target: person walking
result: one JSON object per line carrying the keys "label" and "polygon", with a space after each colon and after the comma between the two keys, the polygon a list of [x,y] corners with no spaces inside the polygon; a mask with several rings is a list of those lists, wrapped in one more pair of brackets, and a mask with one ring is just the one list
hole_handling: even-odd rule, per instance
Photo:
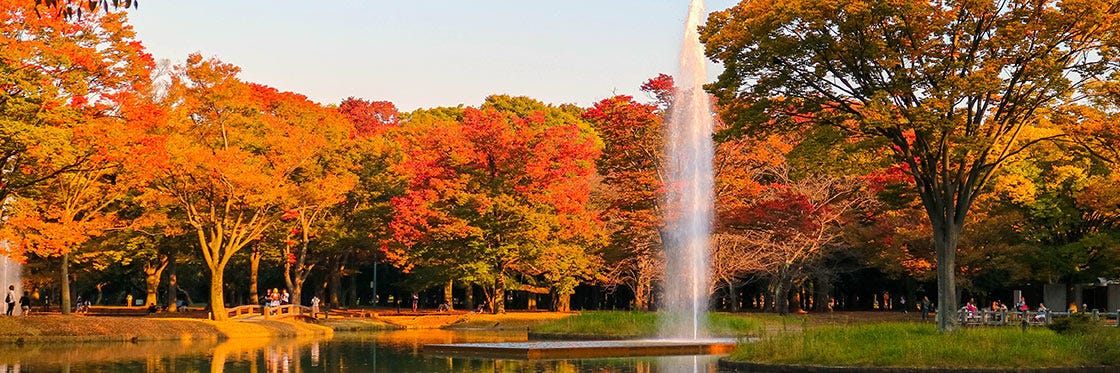
{"label": "person walking", "polygon": [[928,296],[924,296],[920,304],[920,311],[922,315],[921,317],[923,321],[927,320],[928,314],[931,308],[931,303]]}
{"label": "person walking", "polygon": [[4,313],[8,316],[12,316],[14,308],[15,308],[16,298],[14,290],[15,289],[14,285],[9,285],[8,291],[5,298],[6,308],[6,313]]}
{"label": "person walking", "polygon": [[19,298],[19,303],[21,311],[21,315],[25,316],[30,314],[31,310],[30,306],[31,302],[26,292]]}

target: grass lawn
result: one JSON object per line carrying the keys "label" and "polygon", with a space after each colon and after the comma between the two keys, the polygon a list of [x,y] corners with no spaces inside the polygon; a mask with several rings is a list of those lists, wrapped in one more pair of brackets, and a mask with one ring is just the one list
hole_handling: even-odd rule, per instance
{"label": "grass lawn", "polygon": [[[652,337],[657,335],[658,331],[659,314],[654,312],[589,311],[585,311],[580,314],[549,322],[530,328],[533,333],[589,336],[630,337]],[[763,322],[755,318],[742,315],[719,313],[708,313],[708,326],[714,336],[742,336],[756,334],[762,329]]]}
{"label": "grass lawn", "polygon": [[1120,328],[1098,327],[1084,334],[1059,334],[1046,328],[1032,328],[1024,333],[1018,328],[969,328],[952,333],[940,334],[933,325],[899,322],[813,327],[801,332],[766,334],[759,343],[742,343],[728,360],[759,363],[826,366],[928,367],[977,368],[1061,367],[1114,365],[1120,363]]}

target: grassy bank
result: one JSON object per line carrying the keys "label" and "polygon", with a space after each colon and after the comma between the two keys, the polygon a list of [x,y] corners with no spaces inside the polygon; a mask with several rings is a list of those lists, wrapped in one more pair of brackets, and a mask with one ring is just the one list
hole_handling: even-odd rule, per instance
{"label": "grassy bank", "polygon": [[329,318],[318,320],[318,324],[332,329],[337,332],[354,332],[377,331],[394,330],[401,329],[400,327],[377,319],[353,318]]}
{"label": "grassy bank", "polygon": [[216,341],[247,338],[270,338],[316,336],[330,336],[333,332],[331,328],[297,321],[265,321],[243,322],[234,321],[220,322],[198,319],[130,317],[110,317],[46,315],[48,316],[0,317],[0,343],[92,342],[181,340],[186,341]]}
{"label": "grassy bank", "polygon": [[[624,312],[602,311],[589,311],[569,317],[545,323],[531,328],[532,333],[574,336],[625,338],[632,338],[653,337],[657,335],[659,327],[659,314],[654,312]],[[756,334],[763,328],[764,323],[757,318],[740,315],[717,313],[709,313],[707,323],[712,335],[718,336],[740,336]]]}
{"label": "grassy bank", "polygon": [[934,325],[907,323],[881,323],[844,326],[826,326],[811,328],[803,332],[785,333],[764,336],[760,342],[741,344],[728,360],[772,364],[831,366],[989,368],[1056,367],[1115,365],[1120,363],[1120,330],[1113,328],[1097,328],[1083,335],[1065,335],[1041,328],[1033,328],[1024,333],[1018,328],[970,328],[953,333],[941,334]]}

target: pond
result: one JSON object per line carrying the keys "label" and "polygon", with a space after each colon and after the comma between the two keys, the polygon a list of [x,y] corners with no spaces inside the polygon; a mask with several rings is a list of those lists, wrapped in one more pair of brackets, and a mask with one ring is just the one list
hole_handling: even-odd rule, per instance
{"label": "pond", "polygon": [[0,373],[17,372],[257,372],[265,373],[330,372],[572,372],[716,372],[717,356],[692,356],[551,360],[520,360],[433,356],[424,354],[422,348],[425,344],[475,342],[518,342],[528,340],[525,332],[454,331],[443,330],[408,330],[398,331],[337,333],[333,338],[321,339],[240,340],[221,342],[163,342],[31,345],[19,346],[5,346],[0,352]]}

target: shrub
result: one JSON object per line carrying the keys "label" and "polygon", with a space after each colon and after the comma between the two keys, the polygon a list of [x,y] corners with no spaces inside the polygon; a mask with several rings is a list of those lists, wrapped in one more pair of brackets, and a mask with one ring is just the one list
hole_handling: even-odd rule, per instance
{"label": "shrub", "polygon": [[1060,334],[1069,335],[1084,335],[1093,329],[1098,326],[1098,322],[1092,318],[1088,313],[1074,313],[1069,316],[1062,318],[1055,318],[1047,327]]}

